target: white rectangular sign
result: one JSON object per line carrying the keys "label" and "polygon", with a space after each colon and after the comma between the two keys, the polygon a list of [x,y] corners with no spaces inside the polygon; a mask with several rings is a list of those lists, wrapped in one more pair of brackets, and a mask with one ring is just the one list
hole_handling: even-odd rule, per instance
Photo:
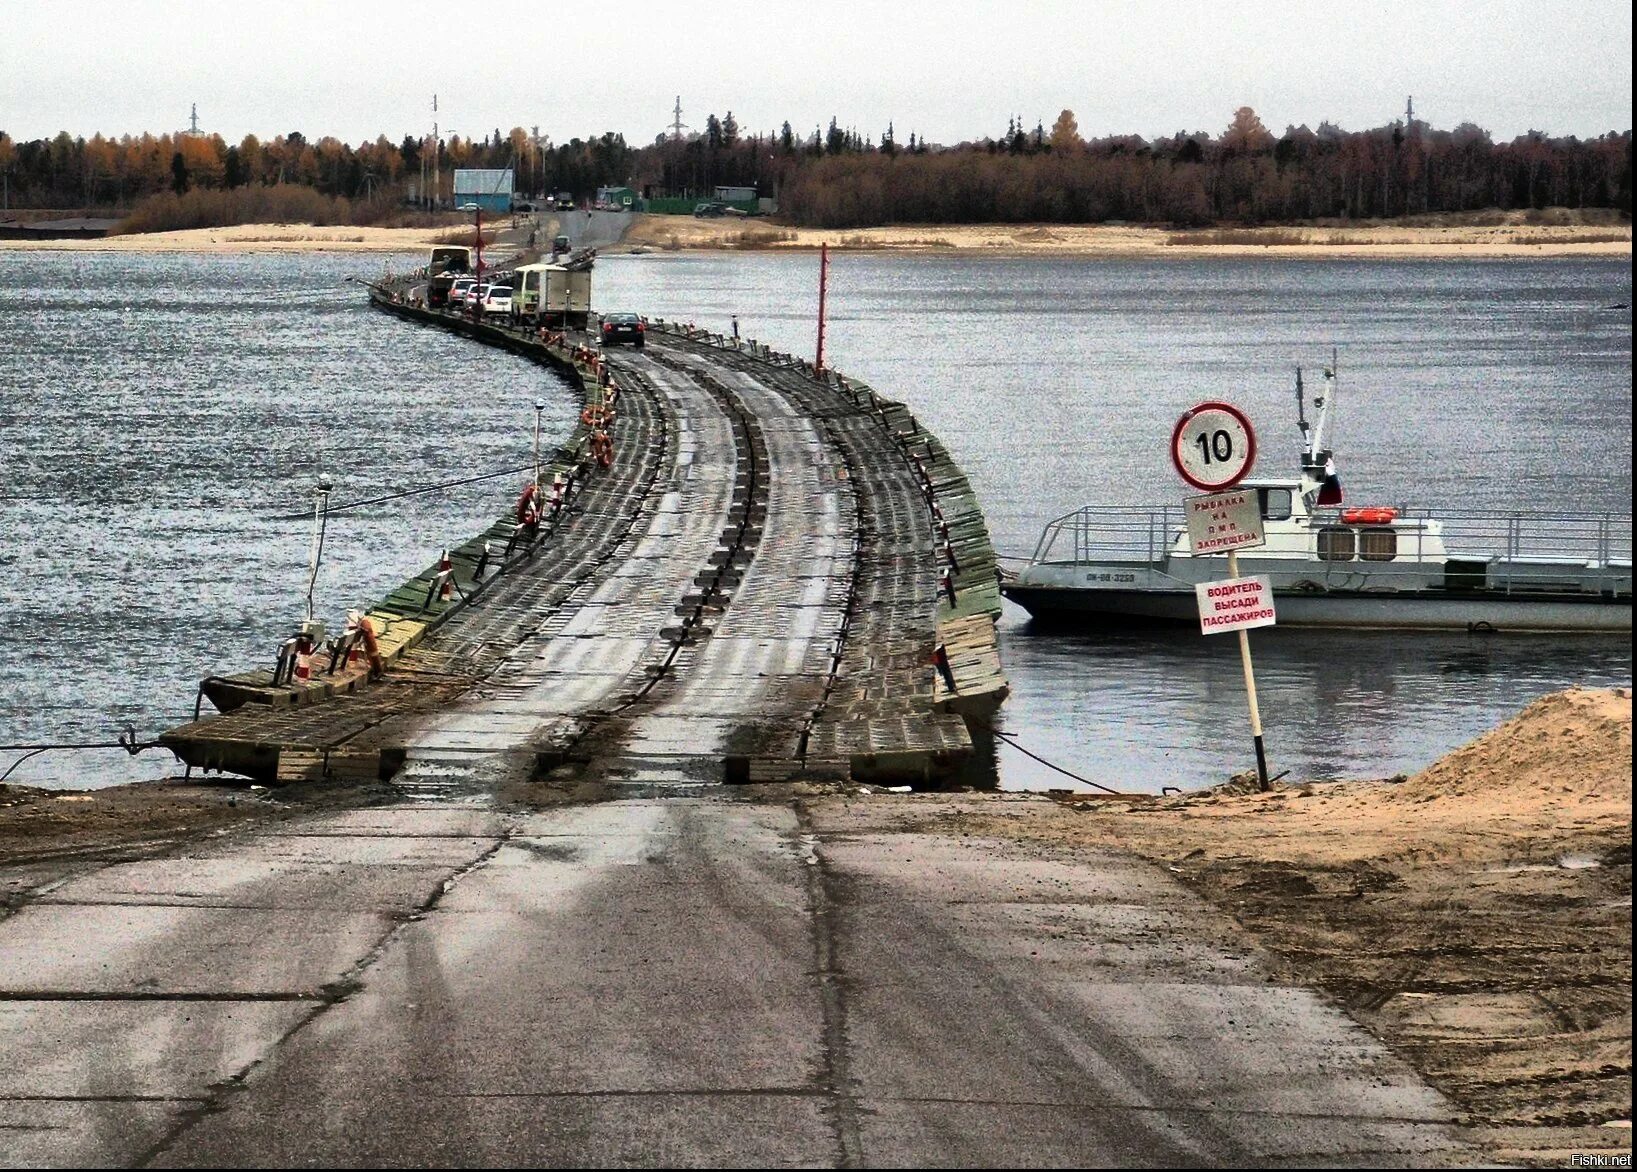
{"label": "white rectangular sign", "polygon": [[1275,625],[1276,619],[1270,580],[1265,575],[1200,583],[1196,587],[1202,633],[1211,634]]}
{"label": "white rectangular sign", "polygon": [[1240,489],[1186,498],[1184,504],[1191,549],[1197,555],[1226,553],[1234,550],[1258,547],[1266,543],[1258,495],[1254,489]]}

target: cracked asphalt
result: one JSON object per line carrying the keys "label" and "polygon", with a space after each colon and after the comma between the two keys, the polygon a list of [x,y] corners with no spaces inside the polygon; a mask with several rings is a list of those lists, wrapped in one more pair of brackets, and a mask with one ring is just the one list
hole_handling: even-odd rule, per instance
{"label": "cracked asphalt", "polygon": [[1276,983],[1234,926],[1156,869],[1122,855],[935,834],[874,814],[867,798],[750,802],[725,794],[571,805],[529,814],[425,802],[327,813],[225,833],[154,857],[99,866],[32,892],[0,926],[0,1161],[9,1166],[482,1165],[591,1166],[1176,1166],[1413,1165],[1464,1160],[1444,1101],[1316,993]]}

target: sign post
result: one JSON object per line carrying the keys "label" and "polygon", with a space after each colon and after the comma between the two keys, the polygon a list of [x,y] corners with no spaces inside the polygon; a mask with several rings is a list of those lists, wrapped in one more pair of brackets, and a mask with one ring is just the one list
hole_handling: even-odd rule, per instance
{"label": "sign post", "polygon": [[1206,401],[1186,412],[1175,426],[1172,439],[1172,460],[1181,479],[1207,495],[1185,498],[1190,546],[1195,554],[1227,553],[1229,579],[1195,585],[1204,635],[1237,630],[1256,756],[1259,790],[1269,789],[1268,770],[1248,636],[1249,628],[1274,625],[1276,621],[1270,580],[1265,577],[1239,578],[1237,550],[1265,545],[1260,505],[1255,491],[1231,491],[1249,472],[1256,455],[1255,431],[1245,414],[1226,402]]}

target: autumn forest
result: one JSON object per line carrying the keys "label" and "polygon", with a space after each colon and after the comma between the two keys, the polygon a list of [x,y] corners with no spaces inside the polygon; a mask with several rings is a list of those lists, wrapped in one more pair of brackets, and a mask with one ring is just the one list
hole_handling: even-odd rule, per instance
{"label": "autumn forest", "polygon": [[[1271,132],[1248,106],[1233,113],[1221,131],[1084,139],[1068,109],[1049,127],[1012,118],[1003,133],[950,146],[928,144],[912,132],[903,141],[889,124],[877,137],[837,125],[797,135],[788,122],[773,133],[744,133],[731,113],[709,117],[703,131],[634,147],[616,133],[555,144],[516,128],[477,139],[445,138],[435,149],[445,200],[454,168],[514,167],[520,193],[567,191],[586,199],[600,186],[627,185],[646,195],[708,195],[717,184],[748,185],[777,200],[780,219],[799,226],[846,228],[896,223],[1103,222],[1111,220],[1193,226],[1387,218],[1495,209],[1601,208],[1628,218],[1631,212],[1631,130],[1584,139],[1532,132],[1502,143],[1471,122],[1441,131],[1410,115],[1377,128],[1351,131],[1326,123]],[[329,136],[310,141],[298,131],[264,140],[249,134],[237,143],[198,133],[14,141],[0,131],[0,180],[7,209],[79,209],[125,216],[128,230],[209,226],[266,219],[319,223],[407,223],[417,214],[410,196],[426,194],[433,164],[431,140],[410,136],[351,145]]]}

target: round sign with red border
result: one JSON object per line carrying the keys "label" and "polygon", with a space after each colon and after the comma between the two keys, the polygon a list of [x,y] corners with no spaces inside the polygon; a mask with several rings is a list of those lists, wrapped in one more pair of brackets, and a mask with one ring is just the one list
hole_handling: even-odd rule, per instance
{"label": "round sign with red border", "polygon": [[1246,476],[1254,464],[1256,449],[1254,430],[1248,417],[1236,407],[1220,401],[1205,401],[1193,407],[1178,420],[1173,433],[1171,451],[1176,471],[1190,485],[1203,491],[1212,492],[1230,488]]}

